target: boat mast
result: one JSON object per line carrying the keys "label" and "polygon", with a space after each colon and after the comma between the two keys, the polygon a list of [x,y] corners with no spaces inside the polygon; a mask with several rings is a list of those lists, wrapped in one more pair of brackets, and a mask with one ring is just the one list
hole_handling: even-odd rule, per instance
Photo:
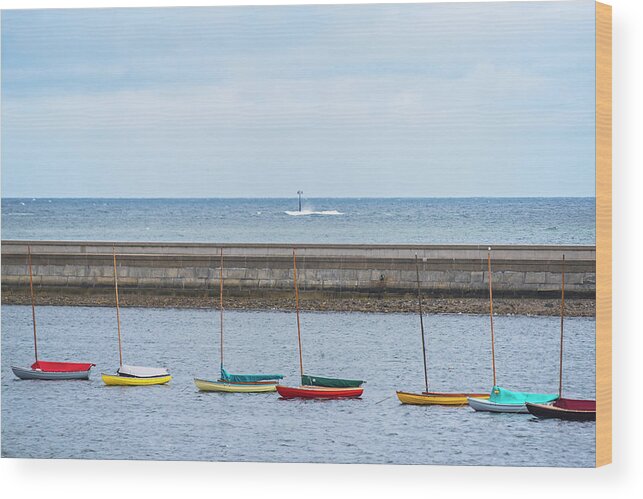
{"label": "boat mast", "polygon": [[425,341],[425,335],[423,321],[423,317],[422,304],[420,282],[418,257],[416,252],[415,256],[416,272],[417,282],[418,302],[418,306],[420,321],[422,342],[423,356],[424,367],[425,387],[425,391],[428,392],[428,382],[427,359]]}
{"label": "boat mast", "polygon": [[559,376],[559,398],[563,397],[562,396],[563,374],[563,339],[564,325],[565,289],[565,256],[563,253],[562,259],[561,294],[560,317],[560,356],[559,363],[560,361]]}
{"label": "boat mast", "polygon": [[299,298],[297,281],[297,277],[296,254],[295,249],[293,248],[294,282],[295,293],[296,301],[296,313],[297,323],[298,341],[299,353],[300,373],[303,378],[303,374],[304,376],[303,363],[302,349],[301,340],[300,321],[299,306]]}
{"label": "boat mast", "polygon": [[219,303],[220,309],[220,363],[221,369],[223,369],[224,363],[224,319],[223,296],[223,247],[220,247],[220,273],[219,277],[220,291]]}
{"label": "boat mast", "polygon": [[493,306],[492,283],[491,261],[490,256],[491,249],[489,246],[488,253],[488,264],[489,286],[490,319],[491,340],[492,360],[493,382],[493,386],[496,386],[496,377],[495,354],[495,340],[494,336],[493,313]]}
{"label": "boat mast", "polygon": [[119,362],[121,368],[123,366],[122,353],[121,330],[120,321],[120,313],[119,300],[118,285],[117,272],[116,259],[115,246],[113,246],[113,257],[114,279],[115,292],[116,306],[117,318],[118,334],[119,356]]}
{"label": "boat mast", "polygon": [[33,286],[32,265],[31,247],[28,244],[28,264],[29,272],[30,292],[31,296],[32,316],[33,327],[34,345],[35,361],[38,362],[37,336],[36,331],[35,301]]}

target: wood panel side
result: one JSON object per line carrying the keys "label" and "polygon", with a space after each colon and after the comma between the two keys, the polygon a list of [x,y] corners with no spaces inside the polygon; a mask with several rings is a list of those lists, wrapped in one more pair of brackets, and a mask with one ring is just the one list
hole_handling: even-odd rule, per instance
{"label": "wood panel side", "polygon": [[612,6],[596,2],[596,249],[597,253],[596,264],[596,378],[597,416],[596,427],[596,466],[601,466],[612,462],[612,222]]}

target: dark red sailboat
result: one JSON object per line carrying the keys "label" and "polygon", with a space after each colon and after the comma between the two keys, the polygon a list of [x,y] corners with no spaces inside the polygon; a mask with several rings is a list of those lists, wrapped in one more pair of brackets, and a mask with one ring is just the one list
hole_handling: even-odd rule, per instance
{"label": "dark red sailboat", "polygon": [[577,421],[596,421],[596,400],[590,400],[562,398],[563,372],[563,356],[564,308],[564,299],[565,273],[564,269],[565,257],[563,254],[562,271],[561,295],[560,334],[560,344],[559,395],[558,399],[551,404],[541,404],[527,403],[525,404],[529,413],[540,418],[554,418]]}
{"label": "dark red sailboat", "polygon": [[525,403],[526,407],[531,414],[540,418],[554,418],[578,421],[595,421],[596,417],[596,402],[593,400],[586,400],[562,398],[557,400],[552,405]]}

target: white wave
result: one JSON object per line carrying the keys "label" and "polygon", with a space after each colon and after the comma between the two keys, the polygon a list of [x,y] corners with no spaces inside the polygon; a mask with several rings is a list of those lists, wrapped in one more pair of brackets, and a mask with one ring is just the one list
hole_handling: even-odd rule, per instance
{"label": "white wave", "polygon": [[309,210],[303,210],[301,211],[285,211],[284,213],[291,216],[295,216],[316,215],[341,215],[345,214],[336,210],[317,211]]}

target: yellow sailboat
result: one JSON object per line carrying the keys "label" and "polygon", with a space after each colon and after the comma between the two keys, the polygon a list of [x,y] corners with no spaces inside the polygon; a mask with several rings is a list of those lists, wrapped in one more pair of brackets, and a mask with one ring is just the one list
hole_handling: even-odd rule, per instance
{"label": "yellow sailboat", "polygon": [[463,406],[468,404],[468,397],[488,398],[490,394],[457,393],[439,392],[430,392],[429,389],[426,348],[423,318],[418,258],[416,253],[415,258],[417,282],[418,301],[418,305],[422,343],[424,369],[425,391],[419,393],[415,393],[396,391],[397,396],[401,403],[412,405],[432,405]]}
{"label": "yellow sailboat", "polygon": [[113,257],[114,279],[116,304],[118,333],[119,357],[119,367],[115,374],[110,374],[102,373],[101,376],[104,383],[109,386],[119,385],[120,386],[140,386],[159,385],[168,383],[172,378],[168,371],[164,368],[133,366],[123,364],[120,320],[120,312],[115,248],[113,246]]}
{"label": "yellow sailboat", "polygon": [[256,382],[244,384],[242,383],[230,383],[219,381],[210,381],[208,380],[195,378],[194,383],[200,391],[224,392],[231,393],[250,393],[273,392],[276,390],[276,383],[270,382],[260,383]]}
{"label": "yellow sailboat", "polygon": [[467,397],[471,397],[474,396],[482,398],[488,398],[489,394],[452,393],[432,392],[412,393],[397,391],[397,396],[401,403],[412,405],[436,405],[459,406],[467,405]]}
{"label": "yellow sailboat", "polygon": [[136,386],[167,384],[172,378],[170,374],[151,377],[144,377],[124,376],[118,373],[114,375],[103,373],[101,373],[102,379],[105,384],[111,386],[117,385],[122,386]]}

